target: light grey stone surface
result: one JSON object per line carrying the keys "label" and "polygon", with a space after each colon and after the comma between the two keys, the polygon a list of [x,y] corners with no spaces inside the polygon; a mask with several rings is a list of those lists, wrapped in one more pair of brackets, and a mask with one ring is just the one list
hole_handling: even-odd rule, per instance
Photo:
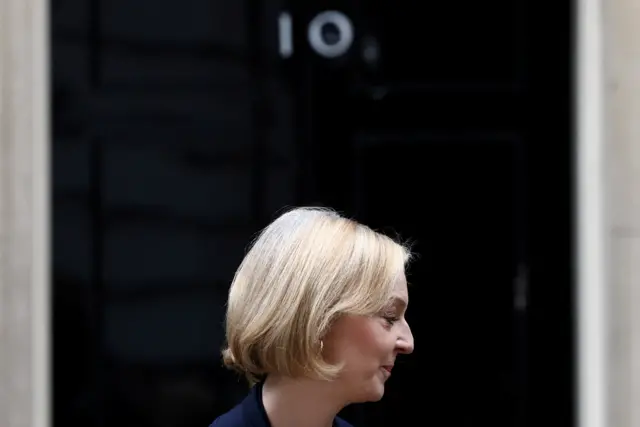
{"label": "light grey stone surface", "polygon": [[48,183],[48,69],[47,2],[43,0],[3,0],[0,4],[0,427],[43,427],[49,424],[48,397],[48,337],[45,331],[47,324],[49,298],[48,293]]}
{"label": "light grey stone surface", "polygon": [[606,171],[606,195],[608,264],[607,269],[608,310],[607,335],[607,371],[608,425],[618,427],[637,427],[640,422],[640,207],[640,9],[635,0],[615,0],[602,3],[603,19],[605,92],[604,97],[604,147]]}

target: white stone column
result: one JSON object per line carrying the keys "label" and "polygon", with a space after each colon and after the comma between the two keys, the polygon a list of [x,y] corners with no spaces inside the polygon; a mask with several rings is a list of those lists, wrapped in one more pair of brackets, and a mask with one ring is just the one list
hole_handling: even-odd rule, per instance
{"label": "white stone column", "polygon": [[636,0],[602,0],[604,53],[604,145],[606,172],[606,196],[607,214],[606,243],[608,251],[607,283],[608,305],[607,340],[608,344],[607,363],[608,385],[607,389],[608,425],[618,427],[640,427],[640,3]]}
{"label": "white stone column", "polygon": [[49,109],[48,76],[49,65],[48,2],[44,0],[0,0],[0,427],[46,427],[50,422],[48,373],[49,355],[47,327],[49,323],[49,196]]}

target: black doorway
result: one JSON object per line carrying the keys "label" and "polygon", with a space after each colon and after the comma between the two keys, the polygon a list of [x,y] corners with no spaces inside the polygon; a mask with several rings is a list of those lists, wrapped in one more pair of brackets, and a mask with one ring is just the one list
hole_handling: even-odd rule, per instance
{"label": "black doorway", "polygon": [[[238,401],[247,388],[220,366],[221,320],[227,285],[250,237],[286,205],[319,204],[331,206],[369,224],[413,240],[419,258],[410,271],[411,301],[409,316],[416,338],[416,352],[400,364],[382,403],[350,407],[344,414],[359,427],[445,422],[459,426],[569,426],[573,424],[573,384],[572,109],[573,3],[559,2],[552,11],[531,0],[426,4],[346,1],[310,2],[265,1],[225,3],[207,0],[145,2],[57,0],[52,3],[52,46],[54,194],[54,410],[56,426],[81,421],[86,427],[202,425]],[[312,19],[325,10],[339,11],[351,22],[354,37],[344,54],[325,58],[309,47],[307,28]],[[291,21],[291,49],[283,53],[283,36],[283,11]],[[332,43],[340,36],[330,25],[320,33]]]}

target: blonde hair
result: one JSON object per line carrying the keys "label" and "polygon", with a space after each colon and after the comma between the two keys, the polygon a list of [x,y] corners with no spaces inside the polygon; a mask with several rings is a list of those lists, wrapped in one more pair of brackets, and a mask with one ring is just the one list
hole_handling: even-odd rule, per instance
{"label": "blonde hair", "polygon": [[329,380],[335,378],[341,368],[324,362],[321,353],[321,340],[337,317],[343,315],[372,315],[382,310],[390,299],[394,280],[402,273],[410,257],[408,248],[388,237],[352,220],[342,217],[334,211],[326,208],[296,208],[281,215],[260,233],[237,270],[229,291],[226,318],[227,348],[223,350],[223,360],[225,365],[244,374],[251,384],[267,374],[276,373],[292,377],[307,376]]}

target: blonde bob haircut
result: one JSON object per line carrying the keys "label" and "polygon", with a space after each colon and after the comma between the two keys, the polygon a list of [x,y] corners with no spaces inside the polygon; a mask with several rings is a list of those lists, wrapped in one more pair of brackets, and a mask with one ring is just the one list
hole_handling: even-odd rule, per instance
{"label": "blonde bob haircut", "polygon": [[225,365],[244,374],[251,384],[273,373],[293,377],[303,376],[328,380],[334,379],[342,367],[324,362],[322,355],[322,339],[336,318],[345,315],[368,316],[379,313],[389,303],[394,281],[403,272],[411,255],[407,247],[382,234],[326,208],[296,208],[281,215],[261,232],[244,258],[235,275],[229,291],[226,318],[226,332],[227,346],[222,352]]}

